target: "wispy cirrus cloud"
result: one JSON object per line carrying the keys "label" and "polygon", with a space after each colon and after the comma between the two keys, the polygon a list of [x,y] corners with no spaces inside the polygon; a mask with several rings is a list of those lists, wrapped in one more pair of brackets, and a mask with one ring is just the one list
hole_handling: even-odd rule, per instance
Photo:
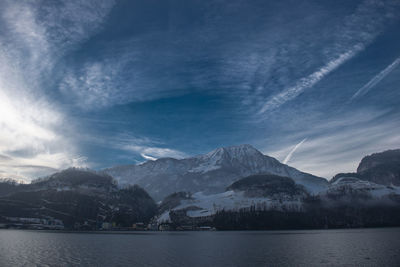
{"label": "wispy cirrus cloud", "polygon": [[[151,26],[148,30],[126,38],[113,40],[111,44],[105,42],[97,47],[101,53],[83,59],[83,64],[69,66],[59,87],[64,96],[83,109],[96,109],[134,102],[152,100],[185,93],[191,90],[205,91],[226,96],[241,103],[244,110],[249,110],[260,115],[294,99],[305,91],[315,86],[318,82],[365,49],[385,28],[388,23],[396,19],[397,3],[390,0],[375,1],[365,0],[350,15],[327,18],[330,10],[314,4],[305,2],[300,5],[294,20],[282,22],[286,16],[293,16],[290,10],[272,15],[270,19],[266,14],[277,8],[283,8],[276,4],[253,4],[242,1],[222,1],[218,3],[205,2],[193,4],[199,12],[194,15],[196,19],[204,22],[180,29],[181,25],[191,21],[179,19],[185,17],[174,9],[179,9],[175,3],[169,3],[168,20],[158,19],[154,21],[154,25],[169,25],[164,27]],[[141,19],[144,29],[148,28],[147,19],[138,12],[133,15]],[[244,23],[240,18],[245,16],[247,11],[258,14]],[[242,38],[245,30],[247,38]],[[304,23],[303,29],[297,26]]]}
{"label": "wispy cirrus cloud", "polygon": [[87,110],[105,107],[111,103],[120,102],[121,95],[119,91],[120,84],[115,80],[119,80],[118,74],[121,64],[115,65],[109,69],[109,65],[104,63],[94,62],[96,63],[87,64],[80,70],[78,75],[73,74],[72,72],[68,72],[63,79],[62,83],[60,85],[60,89],[62,93],[76,101],[77,104],[82,108]]}
{"label": "wispy cirrus cloud", "polygon": [[94,32],[112,6],[104,1],[98,3],[87,1],[68,1],[64,3],[47,2],[43,1],[36,2],[22,1],[3,1],[0,5],[0,20],[2,25],[0,39],[0,59],[2,63],[0,67],[0,140],[0,163],[1,177],[11,177],[21,179],[28,179],[47,174],[56,170],[72,166],[86,166],[86,159],[80,156],[72,140],[66,136],[68,129],[61,130],[68,116],[51,100],[46,97],[46,85],[52,69],[56,63],[68,50]]}
{"label": "wispy cirrus cloud", "polygon": [[2,45],[9,56],[18,59],[18,67],[25,72],[24,75],[32,75],[31,79],[38,83],[42,77],[41,72],[49,71],[60,58],[67,52],[99,30],[101,24],[114,4],[114,0],[102,1],[83,1],[78,0],[54,3],[42,1],[37,2],[9,1],[5,1],[1,3],[2,12],[0,17],[4,24],[4,32],[2,35]]}
{"label": "wispy cirrus cloud", "polygon": [[[103,53],[90,57],[80,58],[80,61],[67,67],[66,72],[59,85],[60,92],[75,105],[84,110],[97,110],[127,103],[147,101],[186,93],[190,84],[196,83],[189,79],[203,80],[192,77],[200,75],[196,70],[189,68],[185,69],[187,53],[176,51],[177,41],[173,42],[167,37],[165,32],[151,31],[143,36],[134,36],[124,40],[115,40],[112,45],[102,44],[98,48]],[[152,48],[153,44],[161,41],[165,44],[162,48],[158,47]]]}

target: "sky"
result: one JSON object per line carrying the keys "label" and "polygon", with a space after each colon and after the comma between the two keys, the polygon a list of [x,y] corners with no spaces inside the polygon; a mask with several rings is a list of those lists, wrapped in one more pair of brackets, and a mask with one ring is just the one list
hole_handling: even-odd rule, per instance
{"label": "sky", "polygon": [[124,164],[135,164],[163,157],[183,158],[209,152],[218,147],[249,143],[262,152],[298,169],[330,179],[335,173],[355,171],[361,157],[372,153],[400,147],[400,0],[335,1],[289,0],[275,1],[253,0],[125,0],[14,1],[4,0],[0,2],[0,176],[28,181],[71,166],[98,169]]}

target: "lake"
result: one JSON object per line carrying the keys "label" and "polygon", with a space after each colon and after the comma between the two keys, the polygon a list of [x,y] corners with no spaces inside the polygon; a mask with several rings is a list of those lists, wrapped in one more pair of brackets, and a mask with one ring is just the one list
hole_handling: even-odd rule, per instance
{"label": "lake", "polygon": [[140,232],[118,233],[74,233],[52,232],[20,230],[0,230],[0,266],[119,266],[271,266],[400,266],[400,228],[386,228],[382,229],[311,230],[299,231],[269,231],[205,232]]}

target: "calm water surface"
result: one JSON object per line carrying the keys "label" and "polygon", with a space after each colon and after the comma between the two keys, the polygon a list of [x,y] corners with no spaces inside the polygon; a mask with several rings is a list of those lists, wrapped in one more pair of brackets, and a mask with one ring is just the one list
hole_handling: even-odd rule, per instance
{"label": "calm water surface", "polygon": [[124,234],[43,232],[37,231],[0,230],[0,266],[163,266],[318,266],[400,266],[400,228],[389,228],[385,229],[333,230],[293,231],[206,232],[139,232]]}

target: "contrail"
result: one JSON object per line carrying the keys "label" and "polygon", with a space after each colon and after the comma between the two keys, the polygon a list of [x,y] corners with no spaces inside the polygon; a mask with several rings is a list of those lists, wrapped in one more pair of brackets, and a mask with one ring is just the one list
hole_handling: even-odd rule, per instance
{"label": "contrail", "polygon": [[365,48],[362,44],[357,44],[351,49],[341,55],[335,59],[328,62],[324,66],[308,76],[303,78],[299,80],[295,86],[289,88],[278,94],[274,96],[269,100],[265,103],[258,113],[263,114],[264,112],[273,110],[277,108],[286,102],[291,100],[295,98],[307,89],[312,87],[327,75],[336,69],[359,52]]}
{"label": "contrail", "polygon": [[387,67],[374,77],[366,84],[362,87],[350,98],[349,102],[350,102],[360,96],[364,95],[369,91],[377,84],[389,74],[399,65],[400,61],[400,57],[399,57]]}
{"label": "contrail", "polygon": [[284,164],[288,164],[286,163],[289,162],[293,154],[307,139],[306,137],[305,139],[304,139],[293,148],[286,157],[283,162]]}

